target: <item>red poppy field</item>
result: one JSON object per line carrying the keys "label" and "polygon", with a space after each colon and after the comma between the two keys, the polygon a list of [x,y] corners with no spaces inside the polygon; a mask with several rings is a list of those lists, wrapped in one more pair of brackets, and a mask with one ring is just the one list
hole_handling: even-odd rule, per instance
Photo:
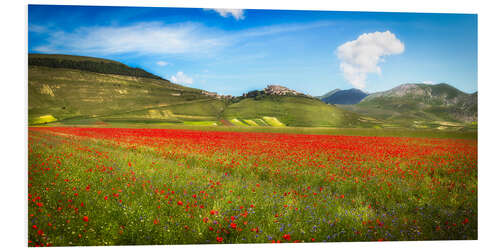
{"label": "red poppy field", "polygon": [[477,239],[477,140],[292,134],[152,129],[43,127],[32,128],[28,131],[28,246],[194,244],[324,242],[353,241],[445,240]]}

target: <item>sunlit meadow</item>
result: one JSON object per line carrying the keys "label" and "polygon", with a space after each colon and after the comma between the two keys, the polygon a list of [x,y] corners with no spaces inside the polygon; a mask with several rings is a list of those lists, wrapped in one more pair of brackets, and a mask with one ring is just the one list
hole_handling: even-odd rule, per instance
{"label": "sunlit meadow", "polygon": [[28,159],[28,210],[29,246],[172,244],[271,243],[311,242],[477,239],[477,140],[319,135],[182,130],[176,129],[73,128],[34,128],[29,128]]}

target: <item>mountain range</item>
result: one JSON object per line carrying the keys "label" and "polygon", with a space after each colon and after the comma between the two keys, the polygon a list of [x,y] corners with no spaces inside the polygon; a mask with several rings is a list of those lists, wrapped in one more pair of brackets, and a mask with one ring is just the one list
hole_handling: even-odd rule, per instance
{"label": "mountain range", "polygon": [[477,92],[471,94],[465,93],[446,83],[435,84],[407,83],[386,91],[374,93],[367,96],[358,103],[354,105],[341,105],[341,108],[365,115],[369,115],[375,118],[390,121],[408,126],[423,121],[449,122],[456,123],[473,123],[477,122]]}
{"label": "mountain range", "polygon": [[222,96],[204,90],[186,87],[169,81],[139,68],[133,68],[119,62],[99,58],[64,55],[28,54],[28,121],[30,125],[50,123],[61,124],[138,123],[155,123],[201,125],[260,126],[329,127],[396,127],[400,126],[427,127],[452,127],[459,123],[462,127],[477,120],[477,94],[466,94],[447,84],[430,85],[420,84],[404,84],[388,91],[368,94],[356,89],[331,91],[318,99],[279,85],[270,85],[266,89],[252,91],[238,97]]}

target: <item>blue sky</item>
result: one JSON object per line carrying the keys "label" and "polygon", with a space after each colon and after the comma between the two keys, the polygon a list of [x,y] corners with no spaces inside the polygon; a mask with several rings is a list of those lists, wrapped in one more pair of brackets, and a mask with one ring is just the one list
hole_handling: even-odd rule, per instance
{"label": "blue sky", "polygon": [[477,16],[469,14],[432,14],[308,11],[264,10],[222,10],[187,8],[54,6],[29,5],[28,10],[28,52],[33,53],[58,53],[99,57],[116,60],[135,67],[140,67],[162,77],[187,86],[225,94],[238,95],[251,90],[264,88],[267,84],[279,84],[312,95],[321,95],[336,88],[345,89],[356,87],[371,93],[386,90],[403,83],[414,82],[437,83],[446,82],[468,93],[477,92]]}

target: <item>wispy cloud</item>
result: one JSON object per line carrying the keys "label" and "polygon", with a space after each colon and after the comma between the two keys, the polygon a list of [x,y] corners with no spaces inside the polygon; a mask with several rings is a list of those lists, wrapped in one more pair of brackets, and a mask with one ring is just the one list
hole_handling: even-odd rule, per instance
{"label": "wispy cloud", "polygon": [[432,81],[423,81],[422,83],[431,85],[435,83]]}
{"label": "wispy cloud", "polygon": [[232,16],[234,19],[238,20],[242,20],[245,18],[243,9],[203,9],[209,11],[213,11],[217,12],[220,16],[227,18]]}
{"label": "wispy cloud", "polygon": [[85,54],[89,53],[106,55],[107,54],[135,53],[146,54],[168,54],[191,53],[197,53],[209,50],[224,45],[224,40],[217,38],[217,34],[207,34],[206,28],[200,25],[191,23],[187,23],[172,25],[167,25],[157,22],[150,22],[118,27],[113,26],[83,27],[71,32],[61,31],[49,32],[49,37],[46,44],[34,48],[34,50],[42,52],[80,52]]}
{"label": "wispy cloud", "polygon": [[245,30],[237,33],[235,37],[239,38],[243,38],[263,36],[272,35],[290,32],[295,32],[303,30],[311,29],[316,28],[330,26],[335,24],[334,22],[326,21],[319,21],[321,22],[316,22],[296,24],[274,25],[266,26],[255,28]]}
{"label": "wispy cloud", "polygon": [[163,61],[158,61],[155,63],[159,66],[163,66],[162,67],[164,66],[171,65],[171,63]]}
{"label": "wispy cloud", "polygon": [[176,73],[176,75],[171,76],[170,80],[175,83],[182,84],[193,84],[194,81],[193,78],[192,78],[185,74],[181,71],[180,71]]}
{"label": "wispy cloud", "polygon": [[144,22],[122,26],[104,26],[82,27],[69,31],[49,29],[42,26],[33,26],[29,32],[44,32],[47,36],[46,40],[33,48],[34,51],[46,53],[65,53],[89,55],[133,54],[159,55],[174,54],[189,54],[198,56],[215,52],[220,49],[243,42],[255,37],[269,36],[330,25],[332,22],[320,22],[301,24],[275,25],[230,32],[204,26],[204,25],[190,22],[174,24],[165,24],[161,22]]}
{"label": "wispy cloud", "polygon": [[337,48],[337,56],[341,61],[340,67],[344,74],[344,77],[355,87],[362,89],[366,88],[366,77],[368,73],[381,73],[381,69],[379,63],[383,61],[382,57],[395,54],[403,53],[405,48],[403,43],[392,33],[389,31],[384,32],[365,33],[361,35],[355,40],[347,42]]}
{"label": "wispy cloud", "polygon": [[39,33],[43,33],[48,31],[48,28],[44,26],[40,25],[30,24],[28,28],[29,32]]}

